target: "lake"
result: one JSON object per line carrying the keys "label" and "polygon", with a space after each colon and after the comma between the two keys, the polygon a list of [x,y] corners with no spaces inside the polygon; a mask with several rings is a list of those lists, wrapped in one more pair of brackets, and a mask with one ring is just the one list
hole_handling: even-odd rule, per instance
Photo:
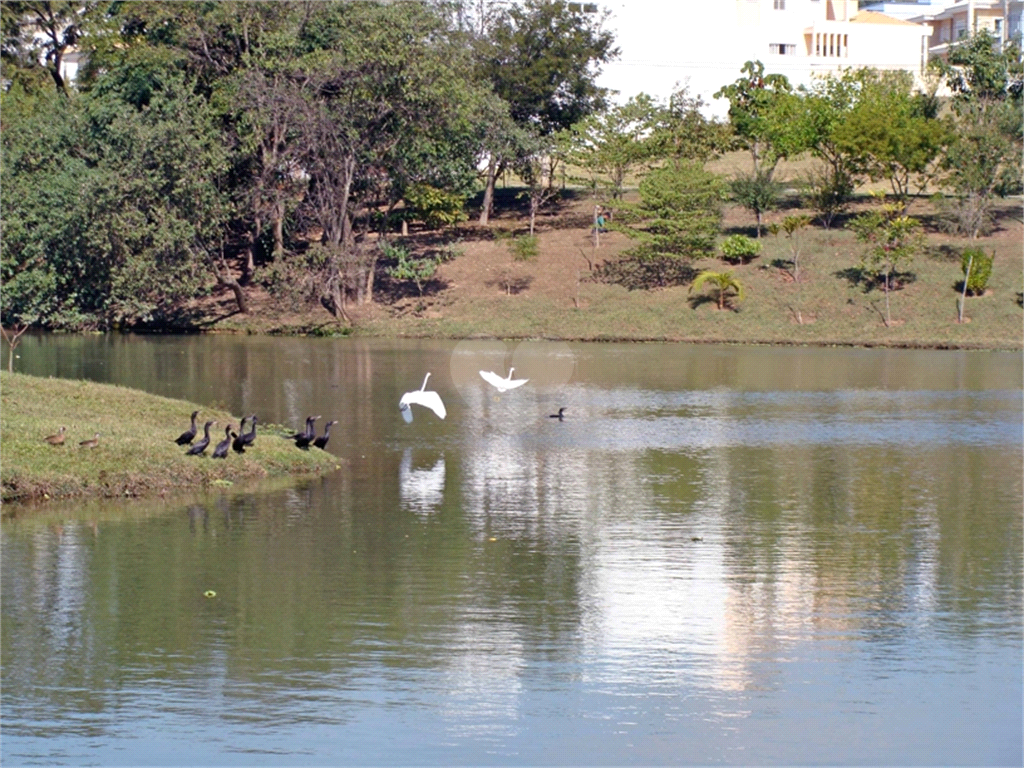
{"label": "lake", "polygon": [[[662,765],[695,764],[1020,765],[1022,761],[1022,473],[1022,359],[1020,353],[720,346],[350,340],[206,336],[172,337],[38,335],[25,339],[15,368],[23,372],[117,383],[298,427],[310,414],[338,420],[329,446],[342,468],[323,478],[148,501],[77,502],[33,508],[6,505],[2,527],[2,737],[3,765]],[[425,373],[448,409],[444,421],[417,405],[407,425],[397,407],[402,393],[421,388]],[[477,370],[509,373],[529,383],[502,394],[482,380]]]}

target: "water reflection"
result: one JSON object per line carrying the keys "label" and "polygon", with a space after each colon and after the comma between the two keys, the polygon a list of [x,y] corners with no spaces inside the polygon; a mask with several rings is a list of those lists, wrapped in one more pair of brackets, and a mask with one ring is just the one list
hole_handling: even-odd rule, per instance
{"label": "water reflection", "polygon": [[[994,358],[851,353],[853,359],[741,350],[581,346],[572,383],[497,393],[480,381],[462,387],[447,419],[402,423],[394,405],[406,382],[444,368],[445,345],[338,345],[290,341],[296,346],[230,346],[227,367],[249,372],[249,388],[210,396],[261,400],[268,420],[300,425],[308,413],[342,413],[331,447],[347,459],[332,476],[255,493],[242,489],[186,500],[58,506],[5,521],[1,530],[3,763],[116,763],[144,753],[156,762],[358,764],[633,763],[866,763],[1019,764],[1021,758],[1022,494],[1020,371]],[[106,364],[149,353],[118,348]],[[259,371],[286,369],[292,377],[265,382]],[[565,423],[546,418],[561,404],[570,408]],[[853,380],[829,388],[836,368]],[[456,384],[439,376],[438,389],[447,396]],[[197,365],[194,386],[211,388]],[[189,341],[183,355],[203,356]]]}
{"label": "water reflection", "polygon": [[443,500],[445,484],[445,460],[442,454],[430,468],[413,468],[413,450],[408,446],[404,451],[399,470],[399,492],[402,505],[418,514],[428,514],[437,509]]}

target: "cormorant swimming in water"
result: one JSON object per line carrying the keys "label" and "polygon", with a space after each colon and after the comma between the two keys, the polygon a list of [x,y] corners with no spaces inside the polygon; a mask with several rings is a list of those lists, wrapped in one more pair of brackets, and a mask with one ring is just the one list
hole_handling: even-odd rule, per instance
{"label": "cormorant swimming in water", "polygon": [[549,415],[549,418],[557,419],[560,421],[564,421],[564,412],[568,409],[564,407],[560,407],[557,414],[553,414]]}

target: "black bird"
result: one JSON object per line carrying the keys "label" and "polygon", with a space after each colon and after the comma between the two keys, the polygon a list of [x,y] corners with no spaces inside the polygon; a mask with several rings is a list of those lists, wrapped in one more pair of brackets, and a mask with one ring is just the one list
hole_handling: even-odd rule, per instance
{"label": "black bird", "polygon": [[564,407],[560,407],[557,414],[553,414],[549,415],[549,419],[550,418],[558,419],[560,421],[564,421],[564,412],[568,409]]}
{"label": "black bird", "polygon": [[244,425],[248,418],[244,416],[239,426],[239,432],[237,433],[231,432],[230,434],[233,439],[231,446],[234,451],[238,453],[245,453],[244,430]]}
{"label": "black bird", "polygon": [[330,427],[338,422],[335,420],[331,420],[325,424],[325,431],[323,435],[315,439],[313,444],[320,449],[324,449],[329,441],[329,437]]}
{"label": "black bird", "polygon": [[225,431],[225,439],[218,443],[214,450],[213,457],[222,459],[226,458],[229,449],[232,441],[231,433],[233,425],[227,424]]}
{"label": "black bird", "polygon": [[256,438],[256,430],[257,416],[255,415],[250,416],[251,422],[251,431],[247,433],[239,435],[239,439],[242,440],[244,448],[252,445]]}
{"label": "black bird", "polygon": [[204,438],[190,447],[186,455],[200,455],[204,453],[209,444],[210,440],[209,430],[211,426],[218,422],[215,420],[210,420],[204,426]]}
{"label": "black bird", "polygon": [[196,435],[197,431],[196,419],[199,411],[194,411],[191,415],[191,428],[180,435],[175,441],[179,445],[191,444]]}
{"label": "black bird", "polygon": [[291,436],[291,439],[297,439],[305,437],[308,437],[311,442],[315,433],[314,422],[322,417],[318,415],[309,417],[306,420],[306,425],[304,431],[300,433],[296,433]]}
{"label": "black bird", "polygon": [[307,431],[300,435],[295,435],[295,443],[298,448],[306,449],[312,443],[315,437],[315,421],[322,417],[318,415],[318,416],[307,418]]}

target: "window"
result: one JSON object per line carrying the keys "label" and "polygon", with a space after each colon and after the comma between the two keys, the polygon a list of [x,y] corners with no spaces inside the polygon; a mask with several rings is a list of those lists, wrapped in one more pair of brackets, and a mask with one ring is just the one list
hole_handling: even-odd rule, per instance
{"label": "window", "polygon": [[994,31],[997,36],[1001,36],[1003,29],[1003,18],[994,18]]}
{"label": "window", "polygon": [[796,55],[796,44],[786,44],[772,43],[768,45],[770,54],[781,55]]}
{"label": "window", "polygon": [[785,0],[774,0],[774,10],[785,10]]}

